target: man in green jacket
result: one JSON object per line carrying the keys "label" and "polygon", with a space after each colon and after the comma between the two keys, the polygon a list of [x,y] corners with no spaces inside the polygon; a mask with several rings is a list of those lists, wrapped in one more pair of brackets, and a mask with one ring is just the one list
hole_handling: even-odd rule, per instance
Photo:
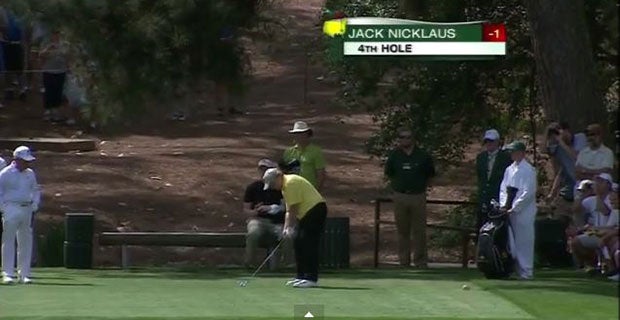
{"label": "man in green jacket", "polygon": [[500,149],[500,136],[497,130],[491,129],[486,131],[483,138],[485,150],[479,154],[476,159],[476,170],[477,174],[479,207],[477,214],[477,230],[483,225],[487,218],[487,214],[483,207],[484,205],[488,205],[492,199],[499,201],[499,197],[500,185],[504,175],[505,170],[512,162],[510,154]]}

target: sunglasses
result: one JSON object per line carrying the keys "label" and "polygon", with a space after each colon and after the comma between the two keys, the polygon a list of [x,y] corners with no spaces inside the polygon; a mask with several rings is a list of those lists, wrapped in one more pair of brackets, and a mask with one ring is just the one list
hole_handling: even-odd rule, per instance
{"label": "sunglasses", "polygon": [[590,136],[588,137],[594,136],[598,136],[598,134],[596,133],[590,132],[586,132],[586,136]]}
{"label": "sunglasses", "polygon": [[399,135],[398,137],[401,139],[408,139],[412,137],[411,135]]}

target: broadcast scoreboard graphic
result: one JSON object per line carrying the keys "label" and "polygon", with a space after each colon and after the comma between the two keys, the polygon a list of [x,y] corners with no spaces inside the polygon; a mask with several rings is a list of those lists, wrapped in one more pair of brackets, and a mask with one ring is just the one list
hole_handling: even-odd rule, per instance
{"label": "broadcast scoreboard graphic", "polygon": [[420,21],[388,18],[358,17],[333,19],[324,22],[323,32],[334,41],[332,48],[339,54],[346,56],[407,56],[428,57],[452,59],[457,58],[470,59],[492,59],[506,55],[506,32],[505,25],[482,22],[436,23]]}

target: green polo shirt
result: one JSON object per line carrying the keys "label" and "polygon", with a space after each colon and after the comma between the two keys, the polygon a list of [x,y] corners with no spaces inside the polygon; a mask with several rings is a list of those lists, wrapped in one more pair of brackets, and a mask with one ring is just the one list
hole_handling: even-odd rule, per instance
{"label": "green polo shirt", "polygon": [[426,192],[426,190],[429,179],[435,175],[435,170],[431,156],[425,151],[415,146],[411,154],[407,154],[400,148],[393,150],[389,155],[385,165],[385,175],[389,178],[392,189],[396,192],[411,194],[418,194]]}
{"label": "green polo shirt", "polygon": [[326,165],[322,150],[319,146],[311,143],[304,148],[302,148],[296,145],[285,150],[283,156],[284,161],[288,163],[295,160],[298,160],[300,164],[300,170],[299,175],[303,177],[311,183],[315,188],[318,187],[317,172],[319,170],[325,169]]}

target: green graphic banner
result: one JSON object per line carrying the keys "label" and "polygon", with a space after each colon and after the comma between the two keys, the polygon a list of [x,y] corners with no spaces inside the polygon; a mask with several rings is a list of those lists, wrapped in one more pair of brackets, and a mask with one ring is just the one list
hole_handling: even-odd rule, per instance
{"label": "green graphic banner", "polygon": [[350,41],[369,42],[373,41],[386,42],[410,42],[437,41],[446,42],[450,41],[459,42],[478,42],[482,41],[482,24],[468,25],[458,25],[454,26],[448,25],[430,25],[426,24],[414,25],[355,25],[347,24],[343,41]]}

